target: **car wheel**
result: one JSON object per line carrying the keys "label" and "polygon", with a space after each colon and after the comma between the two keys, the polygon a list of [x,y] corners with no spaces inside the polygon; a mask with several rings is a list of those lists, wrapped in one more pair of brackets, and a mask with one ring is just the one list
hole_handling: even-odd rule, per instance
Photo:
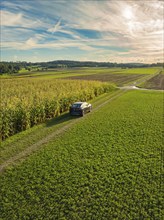
{"label": "car wheel", "polygon": [[84,116],[85,113],[84,110],[83,110],[81,115]]}

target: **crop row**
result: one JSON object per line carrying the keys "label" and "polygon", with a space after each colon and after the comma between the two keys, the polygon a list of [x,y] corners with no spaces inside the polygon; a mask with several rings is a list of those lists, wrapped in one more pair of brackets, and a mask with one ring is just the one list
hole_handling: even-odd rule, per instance
{"label": "crop row", "polygon": [[57,138],[46,146],[36,154],[31,156],[26,161],[16,168],[9,170],[2,175],[1,183],[2,205],[1,215],[2,219],[58,219],[62,220],[66,219],[79,220],[84,219],[88,220],[95,219],[151,219],[162,220],[162,184],[161,173],[162,157],[161,153],[162,147],[162,116],[163,108],[162,104],[163,94],[144,91],[131,91],[114,101],[110,103],[83,119],[70,130],[61,137]]}
{"label": "crop row", "polygon": [[84,101],[92,99],[96,96],[114,89],[114,86],[110,84],[97,82],[85,82],[65,80],[54,80],[18,79],[10,79],[6,80],[2,80],[2,86],[1,95],[2,99],[1,108],[1,134],[3,140],[8,137],[14,134],[27,129],[33,126],[46,120],[57,116],[68,109],[71,103],[79,100]]}

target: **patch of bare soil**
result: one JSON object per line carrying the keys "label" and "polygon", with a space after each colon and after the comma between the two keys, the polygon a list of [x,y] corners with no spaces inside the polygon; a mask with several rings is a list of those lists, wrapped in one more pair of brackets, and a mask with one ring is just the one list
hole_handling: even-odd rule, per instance
{"label": "patch of bare soil", "polygon": [[114,83],[119,86],[123,85],[124,84],[128,83],[132,81],[134,81],[143,77],[145,75],[139,74],[120,74],[114,73],[116,74],[97,74],[81,76],[77,76],[67,77],[67,79],[72,79],[89,80],[95,80],[105,82],[109,82]]}
{"label": "patch of bare soil", "polygon": [[148,89],[149,89],[164,90],[164,74],[161,73],[153,77],[147,81],[145,82],[144,87]]}

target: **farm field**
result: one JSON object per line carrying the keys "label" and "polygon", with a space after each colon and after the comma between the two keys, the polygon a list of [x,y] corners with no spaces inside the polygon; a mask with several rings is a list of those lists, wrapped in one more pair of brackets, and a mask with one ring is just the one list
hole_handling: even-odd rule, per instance
{"label": "farm field", "polygon": [[108,74],[102,74],[86,75],[85,76],[83,75],[69,77],[69,79],[78,80],[76,79],[81,80],[90,80],[94,81],[93,80],[105,82],[109,82],[116,83],[117,86],[122,86],[124,84],[131,83],[129,82],[135,81],[145,76],[145,74],[132,74],[116,73],[112,73]]}
{"label": "farm field", "polygon": [[154,219],[161,220],[163,215],[162,210],[162,167],[162,133],[163,93],[150,91],[129,91],[118,98],[87,115],[61,136],[56,137],[39,150],[17,166],[9,169],[1,175],[1,189],[2,195],[1,218],[6,219],[89,219]]}
{"label": "farm field", "polygon": [[69,79],[88,80],[93,80],[105,82],[110,82],[114,83],[118,86],[121,86],[126,85],[133,82],[137,82],[141,80],[145,80],[153,75],[156,75],[160,70],[161,69],[153,68],[137,68],[133,69],[124,69],[113,72],[108,73],[106,72],[99,74],[101,73],[97,73],[90,75],[84,75],[72,76],[68,77]]}
{"label": "farm field", "polygon": [[63,112],[67,111],[72,103],[79,100],[84,101],[92,99],[97,96],[103,93],[109,92],[116,89],[113,84],[97,82],[85,81],[75,81],[55,79],[45,79],[47,80],[39,79],[22,79],[15,78],[11,79],[1,79],[1,95],[3,98],[1,104],[1,109],[0,109],[2,117],[1,136],[3,140],[8,137],[14,134],[27,129],[35,125],[43,122],[48,119],[58,116]]}
{"label": "farm field", "polygon": [[[72,68],[64,69],[60,68],[62,69],[50,69],[42,71],[43,70],[38,71],[22,72],[21,71],[13,76],[14,77],[22,78],[26,77],[45,78],[62,78],[74,76],[83,75],[101,74],[106,73],[122,72],[124,70],[120,68]],[[151,71],[150,68],[149,68],[150,72]],[[156,67],[155,69],[157,69]]]}
{"label": "farm field", "polygon": [[144,83],[139,86],[141,87],[145,87],[143,88],[151,89],[164,90],[164,71],[161,72],[161,73],[151,78]]}
{"label": "farm field", "polygon": [[156,74],[161,69],[159,68],[133,68],[129,69],[113,68],[74,68],[70,69],[57,69],[53,71],[52,70],[40,71],[32,72],[28,72],[16,74],[15,75],[14,77],[23,78],[32,78],[39,79],[37,78],[48,79],[46,78],[53,79],[61,79],[66,78],[73,79],[94,80],[110,82],[112,82],[118,85],[119,86],[121,86],[125,84],[130,83],[133,81],[140,80],[138,79],[144,78],[150,75],[150,76]]}
{"label": "farm field", "polygon": [[35,78],[40,78],[44,79],[48,77],[49,78],[54,78],[58,79],[58,78],[62,79],[81,80],[88,80],[95,81],[108,82],[116,84],[118,86],[123,86],[131,83],[132,82],[137,82],[145,79],[157,74],[160,70],[160,68],[134,68],[130,69],[112,68],[81,68],[77,69],[73,69],[69,70],[69,69],[65,71],[57,70],[57,72],[45,72],[45,74],[34,73],[29,76],[31,76]]}

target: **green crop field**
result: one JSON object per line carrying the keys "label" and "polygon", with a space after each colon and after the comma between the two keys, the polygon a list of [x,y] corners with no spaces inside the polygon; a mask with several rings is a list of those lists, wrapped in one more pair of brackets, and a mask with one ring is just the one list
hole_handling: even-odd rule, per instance
{"label": "green crop field", "polygon": [[5,171],[1,176],[1,186],[0,184],[2,198],[1,203],[1,219],[62,219],[74,220],[89,219],[150,219],[161,220],[163,215],[162,180],[162,134],[163,92],[141,91],[129,91],[118,98],[87,115],[61,136],[55,138],[48,143],[42,148],[18,165]]}
{"label": "green crop field", "polygon": [[75,101],[84,101],[92,99],[97,96],[103,93],[111,91],[115,89],[114,85],[106,83],[97,82],[81,81],[60,80],[52,79],[54,80],[46,79],[48,80],[38,79],[21,79],[16,78],[12,79],[1,79],[1,97],[3,97],[0,110],[1,114],[1,134],[2,140],[16,133],[27,129],[39,123],[43,122],[47,119],[49,119],[59,115],[63,112],[68,110],[70,105]]}
{"label": "green crop field", "polygon": [[153,74],[159,70],[161,68],[133,68],[131,69],[126,69],[125,72],[129,74]]}
{"label": "green crop field", "polygon": [[125,69],[117,68],[69,68],[67,69],[52,69],[41,71],[31,71],[29,72],[22,70],[18,73],[13,75],[15,76],[13,77],[35,77],[44,78],[44,79],[48,77],[53,78],[59,78],[81,75],[87,75],[98,74],[123,72],[124,70]]}

